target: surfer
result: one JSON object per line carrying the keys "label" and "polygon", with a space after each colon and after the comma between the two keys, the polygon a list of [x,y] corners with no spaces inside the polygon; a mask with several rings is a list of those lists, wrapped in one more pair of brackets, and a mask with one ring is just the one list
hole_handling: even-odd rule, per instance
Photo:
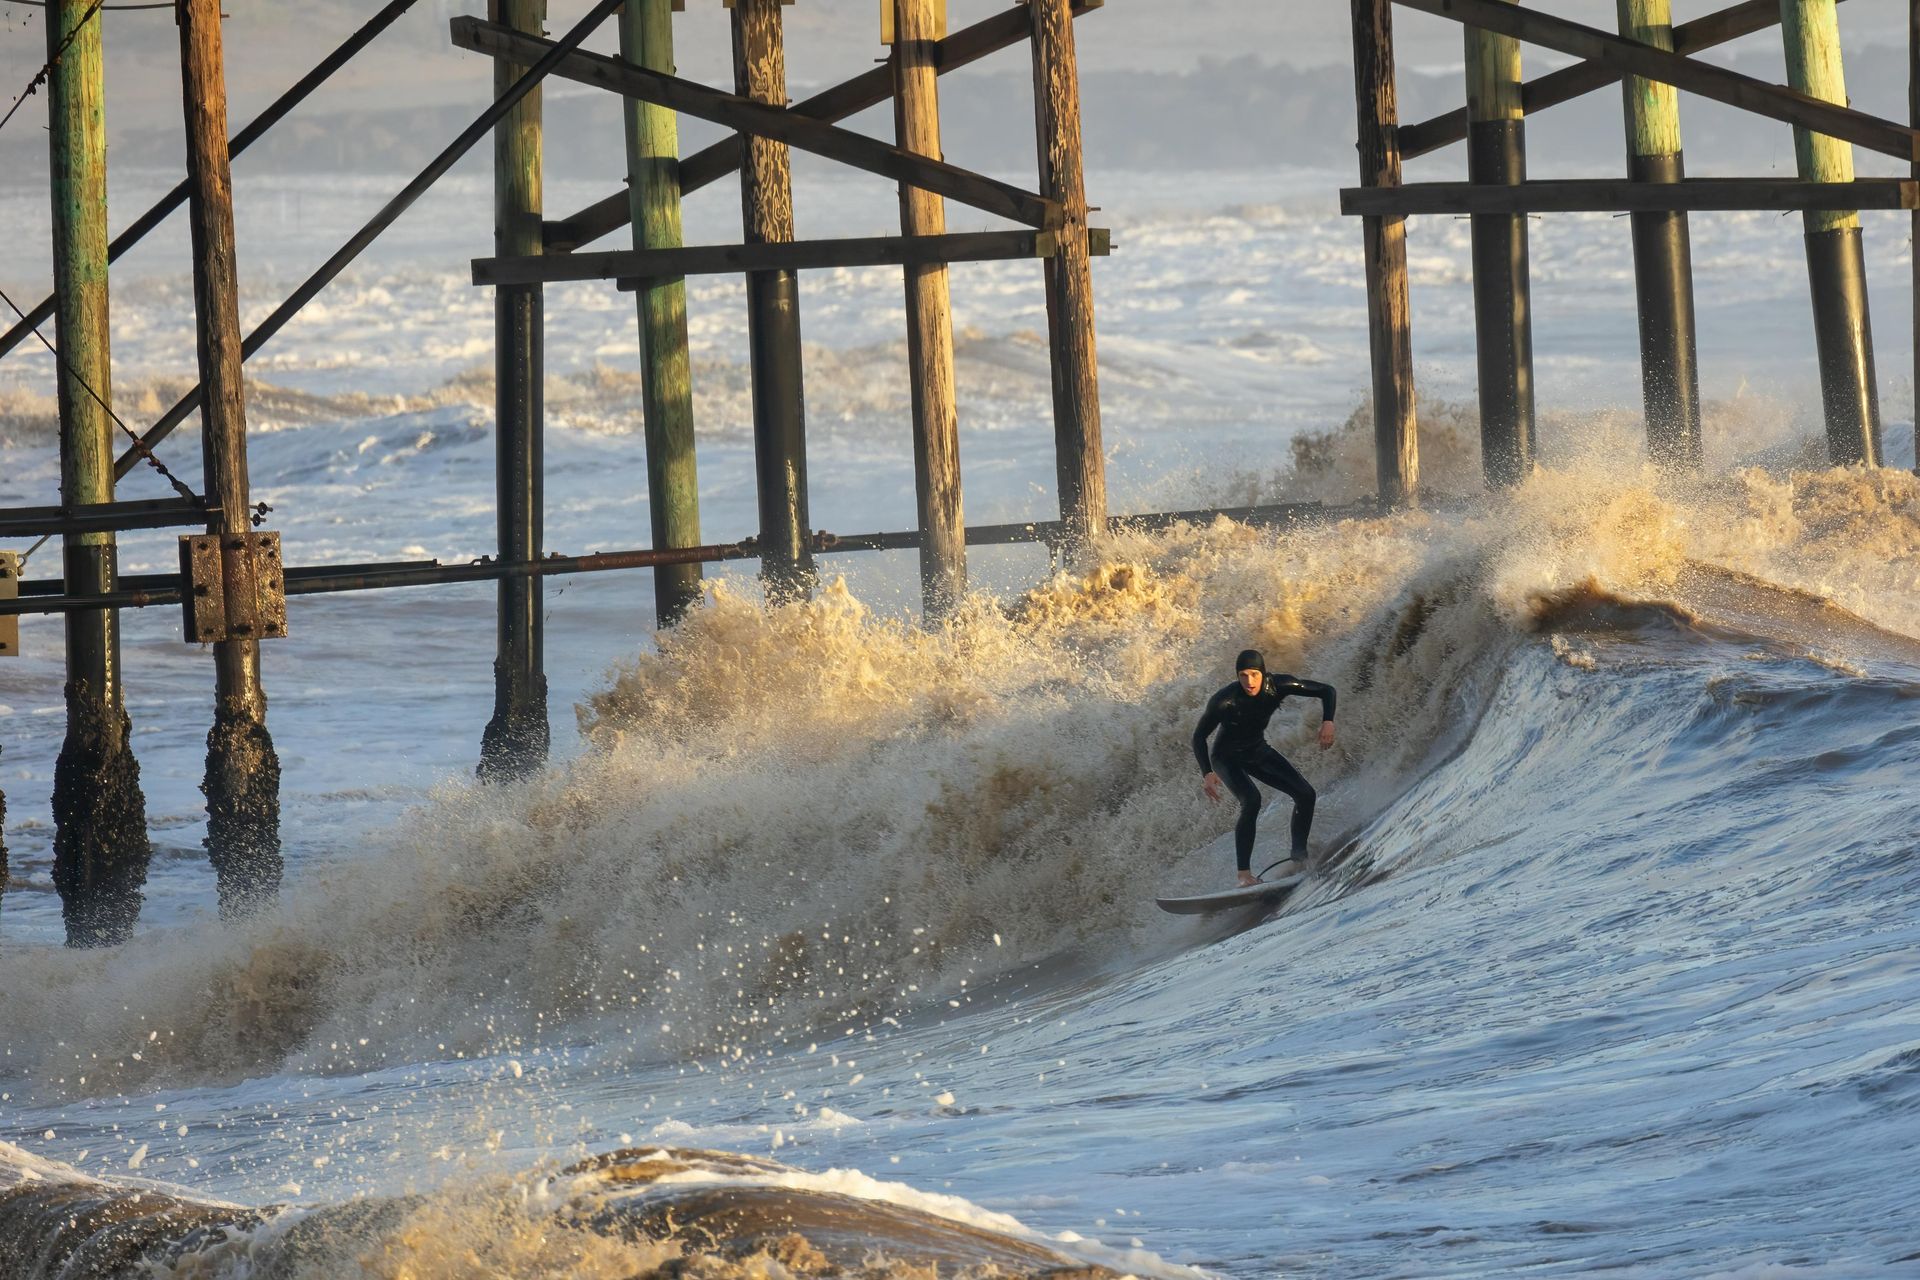
{"label": "surfer", "polygon": [[[1286,793],[1295,802],[1291,830],[1291,858],[1299,872],[1306,869],[1308,839],[1317,793],[1293,765],[1266,742],[1264,730],[1284,699],[1291,695],[1320,699],[1323,719],[1317,743],[1324,751],[1334,743],[1335,691],[1331,685],[1265,672],[1263,654],[1248,648],[1236,657],[1237,680],[1212,696],[1192,737],[1193,749],[1204,775],[1203,790],[1210,801],[1219,801],[1222,781],[1239,801],[1242,809],[1234,831],[1239,885],[1248,886],[1258,883],[1249,866],[1261,799],[1255,779]],[[1216,729],[1220,731],[1209,756],[1208,739]]]}

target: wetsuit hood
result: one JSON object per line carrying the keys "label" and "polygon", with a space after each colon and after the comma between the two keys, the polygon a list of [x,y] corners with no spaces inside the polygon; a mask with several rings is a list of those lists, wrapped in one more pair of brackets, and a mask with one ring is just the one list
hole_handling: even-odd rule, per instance
{"label": "wetsuit hood", "polygon": [[1265,665],[1263,655],[1256,649],[1247,649],[1240,652],[1235,663],[1235,672],[1249,669],[1265,671]]}

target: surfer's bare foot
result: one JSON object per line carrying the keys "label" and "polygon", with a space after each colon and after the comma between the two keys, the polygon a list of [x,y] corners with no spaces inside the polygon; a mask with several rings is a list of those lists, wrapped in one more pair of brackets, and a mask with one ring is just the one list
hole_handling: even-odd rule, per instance
{"label": "surfer's bare foot", "polygon": [[1238,872],[1238,876],[1237,887],[1251,887],[1261,882],[1249,871],[1242,870]]}

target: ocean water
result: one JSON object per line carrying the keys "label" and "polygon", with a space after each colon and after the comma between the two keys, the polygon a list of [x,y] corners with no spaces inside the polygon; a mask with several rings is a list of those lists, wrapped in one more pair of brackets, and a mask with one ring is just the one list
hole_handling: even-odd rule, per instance
{"label": "ocean water", "polygon": [[[284,774],[289,880],[280,903],[241,925],[217,921],[197,795],[212,674],[167,609],[127,618],[128,693],[157,850],[139,935],[111,953],[62,949],[46,801],[62,727],[58,624],[25,620],[26,656],[0,667],[0,764],[13,878],[0,909],[0,1275],[252,1276],[1029,1275],[1074,1265],[1148,1276],[1577,1274],[1831,1276],[1920,1272],[1920,1202],[1908,1167],[1920,1124],[1920,807],[1920,483],[1912,476],[1905,222],[1868,222],[1891,470],[1822,470],[1799,232],[1790,220],[1732,215],[1694,220],[1711,477],[1674,485],[1641,468],[1629,244],[1617,219],[1546,218],[1533,231],[1544,469],[1511,496],[1477,496],[1465,222],[1416,220],[1411,248],[1425,474],[1458,508],[1267,534],[1226,523],[1120,536],[1064,567],[1034,548],[975,549],[976,598],[951,627],[918,627],[912,555],[831,556],[812,603],[768,609],[746,564],[718,570],[706,605],[658,636],[646,573],[548,581],[554,767],[526,784],[481,790],[470,779],[491,697],[492,589],[477,585],[301,599],[264,665]],[[1358,229],[1331,213],[1336,174],[1099,175],[1116,253],[1095,266],[1106,443],[1116,512],[1307,496],[1343,502],[1371,485]],[[489,251],[485,185],[452,181],[250,365],[254,482],[294,563],[483,555],[492,544],[490,298],[466,284],[466,258]],[[1232,813],[1201,798],[1186,738],[1244,645],[1341,689],[1338,742],[1314,751],[1315,713],[1282,714],[1273,737],[1321,790],[1317,876],[1272,918],[1169,918],[1150,899],[1229,877]],[[908,527],[913,511],[898,277],[877,269],[804,279],[814,525],[841,533]],[[602,285],[548,292],[548,548],[574,553],[646,543],[631,300]],[[1043,302],[1031,263],[955,269],[967,518],[984,523],[1054,515]],[[718,280],[692,287],[705,534],[752,533],[751,446],[740,290]],[[245,316],[255,320],[392,188],[391,179],[240,181]],[[115,398],[136,428],[172,402],[192,366],[191,295],[179,242],[130,257],[115,294]],[[0,364],[0,501],[51,501],[50,360],[24,347]],[[880,233],[895,215],[887,188],[814,177],[800,187],[802,234]],[[0,206],[25,243],[45,243],[41,192],[6,188]],[[731,239],[726,196],[688,204],[696,238]],[[167,535],[126,538],[127,571],[165,567]],[[22,252],[0,279],[24,306],[45,270]],[[197,437],[183,429],[160,456],[197,482]],[[129,174],[115,210],[143,208],[154,180]],[[1255,853],[1279,857],[1284,801]],[[553,184],[550,209],[602,194]]]}

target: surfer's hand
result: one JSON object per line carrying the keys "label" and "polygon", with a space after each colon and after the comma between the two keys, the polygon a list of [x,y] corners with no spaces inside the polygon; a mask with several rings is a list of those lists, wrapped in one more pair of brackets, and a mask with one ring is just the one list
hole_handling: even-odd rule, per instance
{"label": "surfer's hand", "polygon": [[1220,781],[1216,772],[1208,772],[1204,777],[1202,786],[1204,794],[1210,801],[1217,802],[1220,798]]}
{"label": "surfer's hand", "polygon": [[1330,720],[1325,720],[1321,727],[1318,739],[1318,744],[1321,749],[1328,749],[1333,745],[1335,733],[1334,722]]}

